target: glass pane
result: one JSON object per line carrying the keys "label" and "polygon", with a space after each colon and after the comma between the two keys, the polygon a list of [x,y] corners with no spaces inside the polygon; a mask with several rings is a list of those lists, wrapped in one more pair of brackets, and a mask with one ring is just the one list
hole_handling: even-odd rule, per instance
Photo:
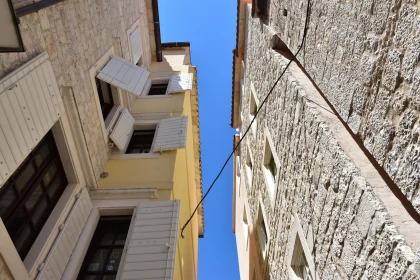
{"label": "glass pane", "polygon": [[102,269],[106,260],[107,255],[109,250],[107,249],[101,249],[97,250],[94,256],[90,262],[88,264],[88,271],[102,271]]}
{"label": "glass pane", "polygon": [[115,271],[115,273],[118,269],[118,268],[121,258],[123,250],[122,248],[114,248],[110,256],[105,268],[105,271]]}
{"label": "glass pane", "polygon": [[18,176],[15,182],[15,184],[19,191],[22,191],[25,186],[29,181],[35,173],[35,169],[31,161]]}
{"label": "glass pane", "polygon": [[14,214],[12,218],[10,218],[8,222],[6,227],[12,239],[15,237],[21,227],[25,222],[27,219],[26,212],[25,214],[24,210],[22,206],[21,209],[15,214]]}
{"label": "glass pane", "polygon": [[16,198],[13,188],[11,185],[8,185],[3,188],[8,188],[1,194],[0,199],[0,216],[2,216],[7,213],[7,212],[12,204],[15,202]]}
{"label": "glass pane", "polygon": [[51,184],[48,189],[48,193],[51,200],[53,200],[57,199],[57,196],[59,192],[62,188],[61,188],[65,182],[63,182],[63,178],[61,176],[57,176]]}
{"label": "glass pane", "polygon": [[57,167],[56,164],[52,164],[47,171],[44,176],[43,179],[45,186],[48,186],[50,183],[52,179],[57,171]]}
{"label": "glass pane", "polygon": [[48,156],[49,155],[51,154],[51,150],[48,144],[48,142],[45,142],[39,149],[37,152],[34,157],[35,158],[35,162],[37,166],[38,167],[42,165],[42,164]]}
{"label": "glass pane", "polygon": [[48,203],[45,196],[44,196],[39,204],[32,213],[32,220],[34,224],[35,227],[37,228],[43,225],[43,223],[42,222],[48,213]]}
{"label": "glass pane", "polygon": [[103,280],[115,280],[116,279],[116,275],[104,275],[102,279]]}
{"label": "glass pane", "polygon": [[43,190],[41,185],[39,183],[38,185],[30,195],[25,205],[28,211],[31,211],[35,205],[39,198],[43,193]]}
{"label": "glass pane", "polygon": [[80,278],[77,279],[86,280],[96,280],[96,276],[94,275],[86,276],[88,275],[84,276],[83,276]]}
{"label": "glass pane", "polygon": [[125,243],[127,236],[127,232],[122,232],[124,233],[118,233],[115,243],[115,245],[125,245]]}
{"label": "glass pane", "polygon": [[106,232],[103,236],[102,240],[101,241],[100,245],[110,245],[108,246],[112,245],[113,240],[115,235],[113,234],[115,233],[110,232]]}
{"label": "glass pane", "polygon": [[27,246],[28,243],[29,245],[34,237],[30,228],[28,224],[23,230],[20,235],[20,237],[14,242],[17,250],[20,254]]}

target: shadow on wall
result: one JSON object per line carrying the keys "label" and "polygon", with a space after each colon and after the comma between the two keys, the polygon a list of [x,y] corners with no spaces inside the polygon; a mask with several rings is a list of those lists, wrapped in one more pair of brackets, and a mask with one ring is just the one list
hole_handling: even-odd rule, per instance
{"label": "shadow on wall", "polygon": [[249,276],[249,280],[270,280],[269,270],[271,270],[266,259],[264,259],[259,241],[259,239],[256,222],[251,230],[249,232],[247,248],[248,247],[249,270],[248,274]]}

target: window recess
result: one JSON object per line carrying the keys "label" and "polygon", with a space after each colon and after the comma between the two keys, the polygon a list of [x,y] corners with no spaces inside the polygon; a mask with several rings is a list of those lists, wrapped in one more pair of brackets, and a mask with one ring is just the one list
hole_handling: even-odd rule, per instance
{"label": "window recess", "polygon": [[128,110],[124,108],[110,136],[111,139],[122,153],[138,153],[159,152],[178,149],[186,147],[186,141],[188,125],[188,117],[186,116],[164,119],[160,120],[156,127],[156,129],[150,128],[134,131],[134,119],[128,111]]}

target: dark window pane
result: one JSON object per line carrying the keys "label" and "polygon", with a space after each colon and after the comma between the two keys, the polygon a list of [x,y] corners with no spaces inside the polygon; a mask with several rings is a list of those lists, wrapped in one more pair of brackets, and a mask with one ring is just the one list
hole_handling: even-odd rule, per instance
{"label": "dark window pane", "polygon": [[15,246],[18,252],[26,251],[29,244],[33,242],[32,241],[35,237],[32,231],[29,226],[30,225],[27,225],[20,234],[19,238],[15,241]]}
{"label": "dark window pane", "polygon": [[[85,275],[87,276],[83,276],[83,277],[79,279],[84,280],[96,280],[97,278],[97,276],[93,275]],[[100,279],[100,276],[99,277]]]}
{"label": "dark window pane", "polygon": [[114,104],[113,100],[112,93],[111,85],[96,78],[95,78],[98,95],[100,102],[101,109],[104,121],[106,119],[110,112]]}
{"label": "dark window pane", "polygon": [[115,280],[116,278],[116,274],[112,275],[104,275],[102,279],[103,280]]}
{"label": "dark window pane", "polygon": [[57,176],[48,188],[48,194],[51,200],[56,200],[58,194],[60,194],[60,191],[64,189],[64,188],[67,184],[67,181],[61,176]]}
{"label": "dark window pane", "polygon": [[18,176],[15,182],[15,184],[18,190],[21,191],[22,191],[27,184],[31,179],[35,173],[35,169],[31,161],[23,170]]}
{"label": "dark window pane", "polygon": [[113,271],[117,272],[122,255],[123,249],[124,248],[114,248],[112,251],[106,266],[105,269],[105,271]]}
{"label": "dark window pane", "polygon": [[16,211],[12,217],[7,221],[6,227],[11,238],[14,239],[22,225],[24,224],[25,220],[27,220],[27,216],[22,206],[18,211]]}
{"label": "dark window pane", "polygon": [[10,184],[3,187],[4,188],[5,188],[3,192],[0,195],[0,216],[3,217],[8,211],[11,207],[14,202],[16,201],[16,197],[15,192],[12,185]]}
{"label": "dark window pane", "polygon": [[28,211],[31,211],[35,205],[39,198],[43,193],[43,190],[41,184],[38,184],[33,191],[29,196],[28,200],[26,201],[25,205]]}
{"label": "dark window pane", "polygon": [[37,152],[35,153],[34,158],[37,167],[40,167],[45,161],[51,153],[51,147],[49,146],[47,140],[46,142],[42,144]]}
{"label": "dark window pane", "polygon": [[165,95],[166,93],[167,88],[168,84],[167,83],[165,84],[152,84],[150,89],[148,95]]}
{"label": "dark window pane", "polygon": [[137,130],[133,132],[133,134],[126,151],[126,154],[145,153],[149,153],[151,150],[152,145],[155,132],[155,130]]}
{"label": "dark window pane", "polygon": [[42,225],[43,225],[43,221],[46,217],[48,213],[48,200],[47,202],[45,195],[32,213],[32,220],[35,227],[35,228],[39,228],[41,224]]}
{"label": "dark window pane", "polygon": [[100,244],[101,245],[111,246],[113,242],[115,235],[113,232],[105,232],[103,236],[101,241]]}
{"label": "dark window pane", "polygon": [[102,271],[103,268],[106,261],[107,256],[109,251],[109,249],[101,249],[97,250],[92,259],[89,263],[88,266],[88,271],[92,272],[93,271]]}
{"label": "dark window pane", "polygon": [[124,246],[125,244],[125,243],[127,236],[127,232],[121,232],[123,233],[118,233],[117,236],[115,243],[115,245],[120,245]]}
{"label": "dark window pane", "polygon": [[48,186],[53,178],[57,171],[57,167],[56,163],[52,163],[54,164],[51,164],[44,176],[43,179],[43,181],[45,186]]}

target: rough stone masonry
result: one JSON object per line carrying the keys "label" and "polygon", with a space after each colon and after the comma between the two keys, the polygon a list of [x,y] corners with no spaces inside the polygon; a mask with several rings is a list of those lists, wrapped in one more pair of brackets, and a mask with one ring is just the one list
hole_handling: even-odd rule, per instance
{"label": "rough stone masonry", "polygon": [[[306,44],[298,59],[351,129],[361,139],[368,150],[385,170],[420,214],[420,125],[419,121],[420,101],[420,2],[415,0],[387,0],[329,1],[311,0],[310,22]],[[271,1],[269,10],[271,27],[294,53],[297,49],[302,36],[306,10],[306,0]],[[282,14],[282,9],[288,9],[287,17]]]}
{"label": "rough stone masonry", "polygon": [[[259,114],[256,135],[248,135],[241,151],[241,165],[246,166],[246,152],[249,147],[254,163],[251,183],[246,176],[250,212],[254,225],[257,220],[260,196],[265,209],[270,237],[267,264],[260,258],[266,279],[289,279],[287,258],[290,254],[290,230],[295,222],[294,213],[299,218],[320,279],[420,279],[420,227],[408,214],[352,138],[350,133],[340,121],[305,74],[296,64],[292,64]],[[413,23],[417,12],[417,1],[404,4],[385,1],[353,1],[313,1],[310,30],[307,44],[298,59],[342,117],[362,139],[368,149],[387,171],[417,208],[419,170],[417,132],[418,115],[412,98],[415,94],[418,54],[409,54],[420,50],[410,46],[414,41],[409,36],[417,38],[416,30],[405,17],[409,17]],[[272,49],[273,36],[279,36],[294,53],[302,36],[305,1],[270,1],[270,28],[257,19],[251,19],[248,6],[245,63],[245,88],[242,98],[241,116],[248,116],[252,84],[258,100],[262,101],[287,63],[283,56]],[[266,128],[275,143],[275,151],[280,160],[280,170],[276,180],[276,190],[273,200],[267,189],[262,168]],[[242,134],[249,124],[249,118],[242,117]],[[288,18],[284,20],[281,11],[285,7],[289,8]],[[405,62],[409,55],[415,57],[412,62]],[[407,24],[410,28],[397,27]]]}

